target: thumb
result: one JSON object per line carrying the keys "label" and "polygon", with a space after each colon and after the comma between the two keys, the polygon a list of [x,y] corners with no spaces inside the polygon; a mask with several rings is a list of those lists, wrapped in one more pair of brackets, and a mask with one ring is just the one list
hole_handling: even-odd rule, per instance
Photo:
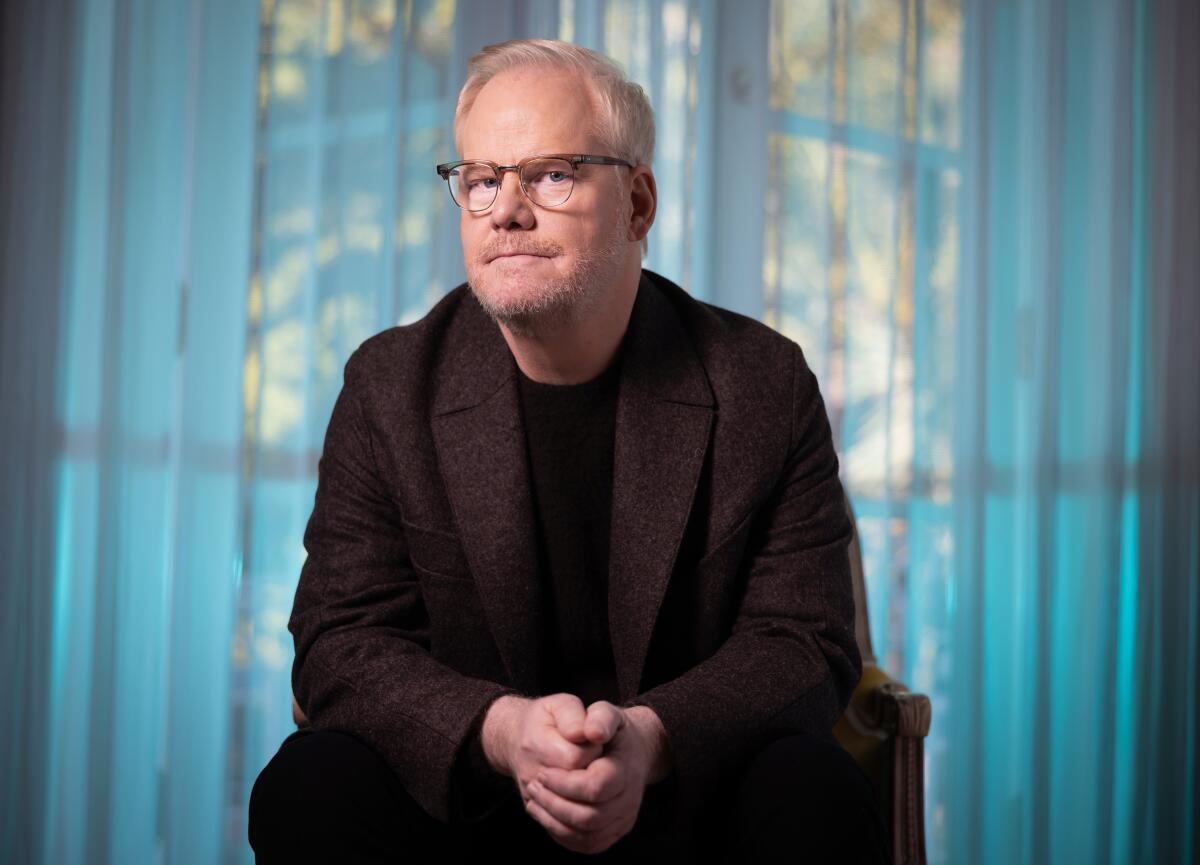
{"label": "thumb", "polygon": [[584,731],[586,715],[582,702],[577,698],[573,697],[569,699],[563,699],[551,702],[548,707],[556,728],[565,739],[576,744],[585,745],[589,743]]}
{"label": "thumb", "polygon": [[626,718],[623,710],[607,701],[598,701],[591,704],[587,711],[584,728],[591,741],[601,744],[609,742],[626,723]]}

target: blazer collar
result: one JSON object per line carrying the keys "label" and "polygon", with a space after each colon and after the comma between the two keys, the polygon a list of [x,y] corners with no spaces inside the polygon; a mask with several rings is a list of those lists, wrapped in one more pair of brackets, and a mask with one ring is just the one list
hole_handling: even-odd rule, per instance
{"label": "blazer collar", "polygon": [[[708,379],[675,308],[659,286],[643,272],[628,325],[620,374],[615,429],[609,571],[609,624],[621,701],[637,695],[653,628],[675,562],[710,441],[714,401]],[[455,326],[448,328],[434,376],[432,423],[440,467],[458,526],[460,538],[497,646],[515,687],[533,695],[541,681],[542,579],[538,562],[535,515],[515,361],[499,329],[468,290]]]}

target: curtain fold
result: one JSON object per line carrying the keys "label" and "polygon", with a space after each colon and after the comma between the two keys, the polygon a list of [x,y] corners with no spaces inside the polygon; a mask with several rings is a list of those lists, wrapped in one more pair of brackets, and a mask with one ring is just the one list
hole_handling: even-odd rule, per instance
{"label": "curtain fold", "polygon": [[[7,497],[0,509],[0,682],[7,699],[0,725],[0,858],[17,862],[33,858],[38,849],[38,833],[47,817],[48,755],[41,747],[31,747],[25,731],[45,729],[48,719],[44,682],[61,675],[47,650],[55,625],[51,593],[34,590],[27,581],[50,581],[58,529],[52,496],[55,429],[54,401],[61,364],[55,352],[62,306],[53,282],[64,253],[64,215],[54,204],[63,194],[66,183],[59,170],[65,159],[64,138],[55,134],[68,119],[69,74],[48,50],[60,32],[68,35],[61,43],[68,54],[74,51],[66,8],[48,3],[35,8],[9,5],[0,8],[0,197],[0,383],[0,483]],[[44,201],[18,216],[12,203]],[[13,291],[15,285],[30,286],[32,290]],[[9,164],[21,164],[23,171],[10,170]]]}

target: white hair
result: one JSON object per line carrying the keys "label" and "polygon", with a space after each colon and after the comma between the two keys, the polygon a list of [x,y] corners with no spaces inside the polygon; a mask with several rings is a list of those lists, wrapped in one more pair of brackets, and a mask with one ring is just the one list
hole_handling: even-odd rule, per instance
{"label": "white hair", "polygon": [[[636,165],[651,166],[655,145],[655,123],[653,111],[643,87],[629,80],[613,60],[595,51],[560,40],[528,39],[509,41],[485,46],[469,59],[467,78],[459,94],[454,119],[454,138],[460,154],[463,129],[467,117],[481,89],[497,74],[511,69],[534,66],[561,68],[575,71],[591,85],[595,121],[594,134],[612,152],[604,154],[624,159]],[[647,239],[641,241],[643,258],[647,250]]]}

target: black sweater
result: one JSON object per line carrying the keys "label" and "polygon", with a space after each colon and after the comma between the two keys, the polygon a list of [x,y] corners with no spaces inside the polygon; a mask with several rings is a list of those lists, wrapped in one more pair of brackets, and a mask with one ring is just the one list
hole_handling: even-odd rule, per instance
{"label": "black sweater", "polygon": [[571,385],[538,384],[518,369],[520,395],[530,463],[531,482],[539,525],[538,544],[542,567],[545,617],[544,642],[545,674],[543,694],[564,692],[578,695],[585,706],[602,699],[618,704],[619,698],[608,623],[608,562],[615,420],[620,353],[605,371],[590,381]]}

